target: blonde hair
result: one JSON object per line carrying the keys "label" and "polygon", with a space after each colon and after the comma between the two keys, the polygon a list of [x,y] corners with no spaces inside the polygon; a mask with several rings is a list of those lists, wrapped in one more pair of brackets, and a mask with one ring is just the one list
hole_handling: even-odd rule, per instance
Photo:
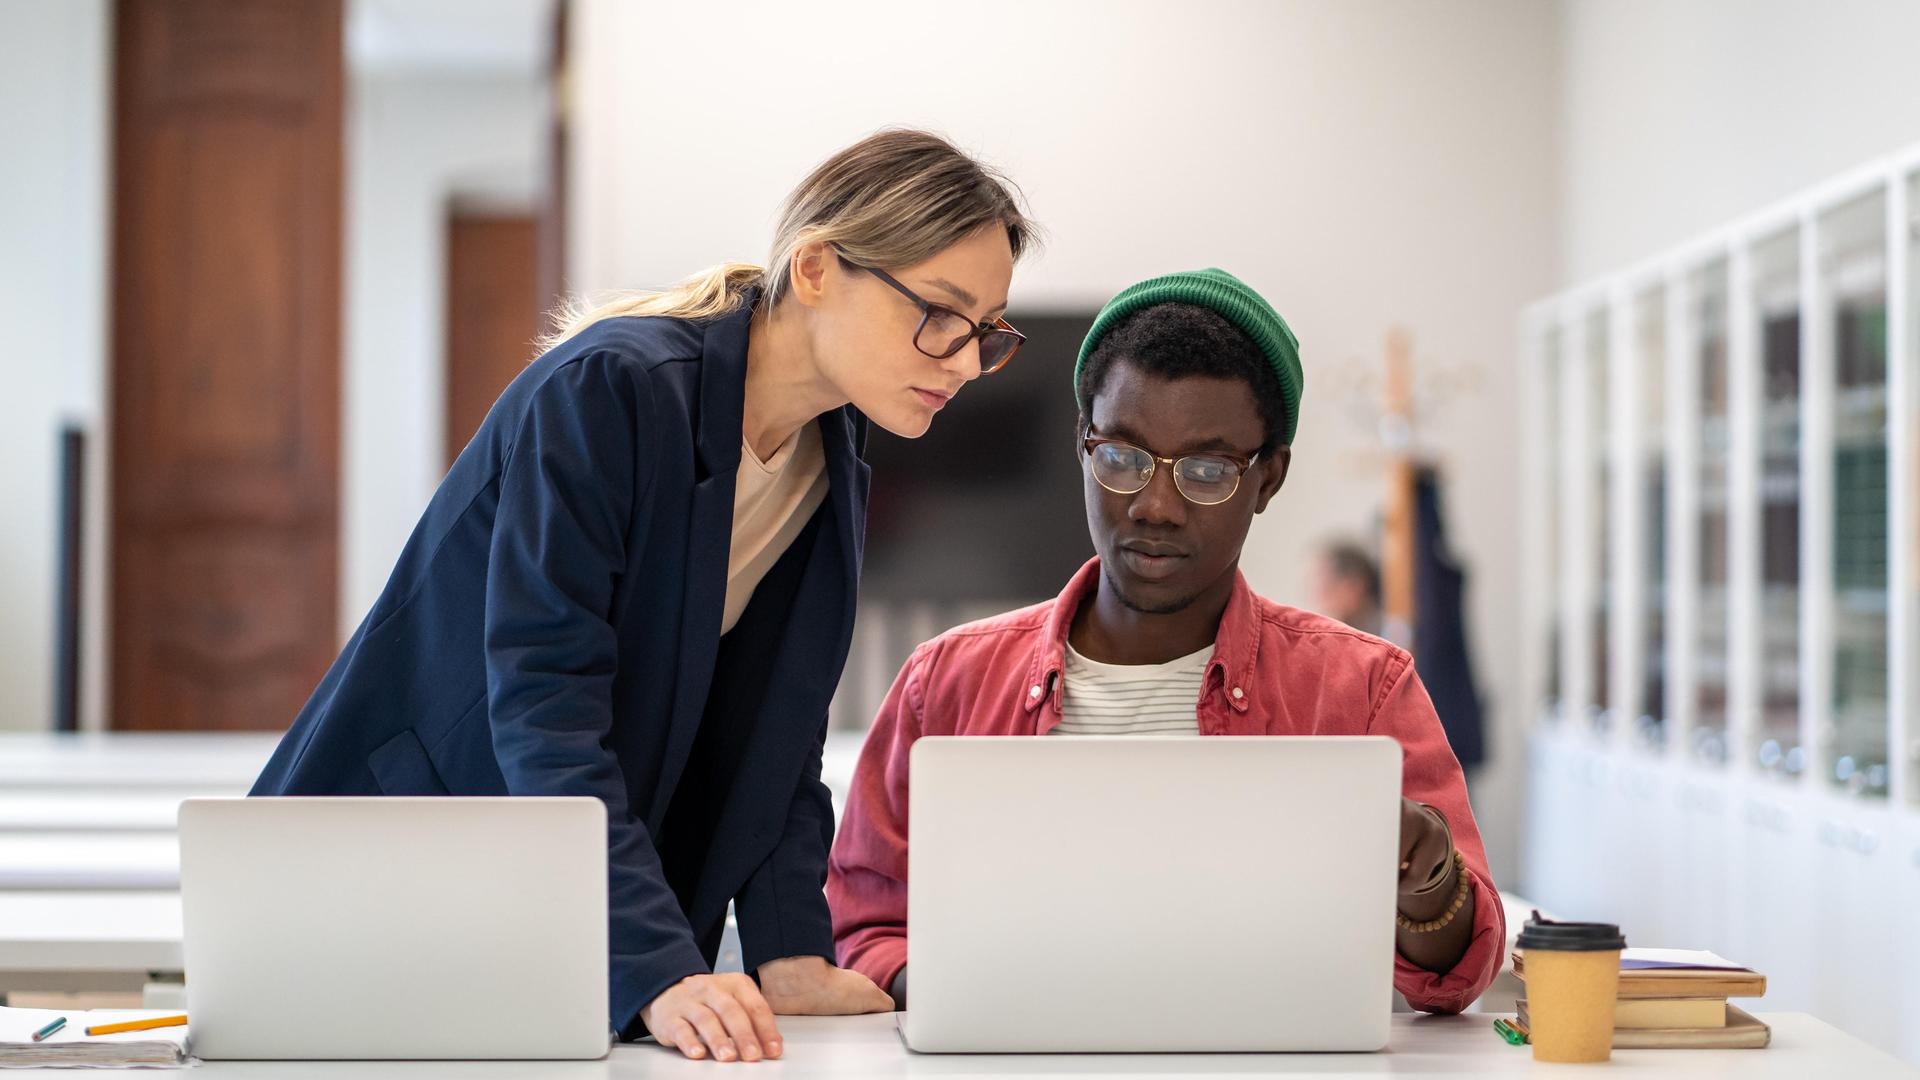
{"label": "blonde hair", "polygon": [[786,198],[766,267],[735,261],[708,268],[661,291],[627,291],[595,305],[574,298],[554,314],[555,331],[538,344],[543,352],[601,319],[628,316],[661,316],[703,321],[735,311],[749,287],[761,287],[769,309],[790,292],[793,252],[810,241],[830,241],[854,264],[895,269],[919,263],[983,228],[997,224],[1004,227],[1016,261],[1036,242],[1037,229],[1020,207],[1017,188],[1003,174],[963,152],[945,139],[922,130],[886,129],[845,148],[818,165]]}

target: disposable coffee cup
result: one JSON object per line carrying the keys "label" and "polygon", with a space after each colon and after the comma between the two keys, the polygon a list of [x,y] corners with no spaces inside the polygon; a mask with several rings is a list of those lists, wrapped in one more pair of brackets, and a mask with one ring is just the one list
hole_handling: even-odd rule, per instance
{"label": "disposable coffee cup", "polygon": [[1536,910],[1524,926],[1516,942],[1524,957],[1524,979],[1534,1060],[1550,1062],[1601,1062],[1609,1059],[1613,1038],[1621,953],[1626,940],[1614,924],[1554,921],[1541,918]]}

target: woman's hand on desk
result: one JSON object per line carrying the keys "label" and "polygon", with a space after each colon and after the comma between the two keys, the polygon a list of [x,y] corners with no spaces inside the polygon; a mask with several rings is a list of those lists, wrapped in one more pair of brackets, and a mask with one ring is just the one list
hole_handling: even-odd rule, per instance
{"label": "woman's hand on desk", "polygon": [[821,957],[805,956],[770,961],[759,968],[761,988],[774,1012],[785,1015],[844,1015],[893,1011],[893,999],[862,973],[834,966]]}
{"label": "woman's hand on desk", "polygon": [[689,1059],[710,1057],[722,1062],[751,1061],[782,1056],[782,1044],[771,1007],[757,986],[743,973],[692,975],[669,988],[640,1011],[640,1019],[660,1044],[678,1049]]}

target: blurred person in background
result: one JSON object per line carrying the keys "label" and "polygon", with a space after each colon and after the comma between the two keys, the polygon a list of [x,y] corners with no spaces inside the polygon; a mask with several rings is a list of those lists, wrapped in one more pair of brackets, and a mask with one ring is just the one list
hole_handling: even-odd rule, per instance
{"label": "blurred person in background", "polygon": [[1380,569],[1368,551],[1356,542],[1337,541],[1324,545],[1317,558],[1314,588],[1314,610],[1369,634],[1379,635],[1382,631],[1383,597]]}

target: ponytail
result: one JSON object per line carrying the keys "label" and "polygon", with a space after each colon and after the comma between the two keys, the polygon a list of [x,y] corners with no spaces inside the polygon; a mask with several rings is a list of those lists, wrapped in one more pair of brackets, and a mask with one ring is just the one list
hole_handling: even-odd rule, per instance
{"label": "ponytail", "polygon": [[625,292],[596,305],[577,299],[568,302],[554,315],[554,331],[539,342],[539,351],[544,352],[594,323],[604,319],[631,316],[650,316],[700,320],[711,319],[730,313],[738,307],[745,290],[762,283],[766,275],[762,266],[743,262],[727,262],[707,269],[658,292]]}

